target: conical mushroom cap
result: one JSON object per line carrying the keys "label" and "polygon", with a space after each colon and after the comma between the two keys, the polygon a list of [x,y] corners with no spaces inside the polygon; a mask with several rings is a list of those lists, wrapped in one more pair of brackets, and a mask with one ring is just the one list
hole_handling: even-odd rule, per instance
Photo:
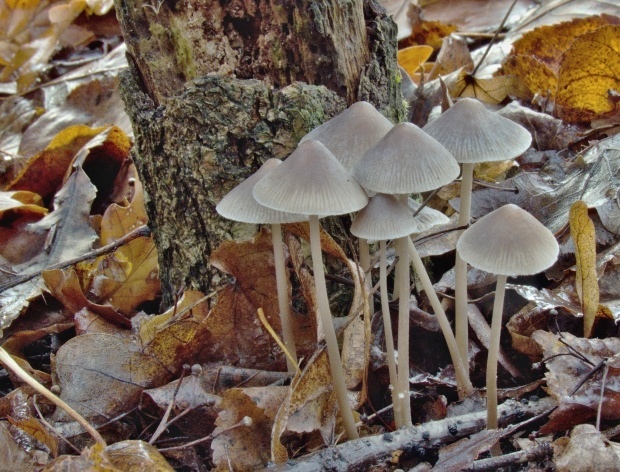
{"label": "conical mushroom cap", "polygon": [[259,203],[274,209],[295,213],[323,216],[344,214],[356,211],[364,207],[368,200],[366,193],[323,144],[313,139],[300,144],[294,152],[279,166],[262,179],[254,186],[253,195]]}
{"label": "conical mushroom cap", "polygon": [[301,142],[313,139],[322,142],[334,155],[350,173],[356,162],[360,160],[365,152],[387,134],[393,126],[389,120],[376,110],[374,106],[367,102],[361,101],[353,104],[344,111],[311,131],[302,138]]}
{"label": "conical mushroom cap", "polygon": [[351,229],[351,233],[358,237],[370,240],[383,240],[394,239],[407,236],[420,230],[408,208],[403,205],[398,199],[393,196],[384,194],[378,194],[370,198],[368,205],[361,210],[356,216],[352,223]]}
{"label": "conical mushroom cap", "polygon": [[[439,211],[425,206],[414,218],[418,226],[418,230],[415,232],[423,232],[435,226],[447,224],[451,221],[447,216]],[[411,214],[415,213],[421,205],[421,204],[410,198],[408,198],[408,204]]]}
{"label": "conical mushroom cap", "polygon": [[426,125],[423,129],[448,149],[459,163],[474,163],[507,160],[512,159],[524,153],[530,146],[532,139],[531,134],[522,126],[489,110],[480,101],[470,98],[462,98],[436,119]]}
{"label": "conical mushroom cap", "polygon": [[308,220],[307,216],[275,210],[259,204],[253,197],[252,192],[254,185],[261,179],[282,163],[279,159],[272,158],[267,160],[257,171],[230,191],[216,206],[216,211],[222,216],[228,219],[245,223],[264,224],[291,223]]}
{"label": "conical mushroom cap", "polygon": [[497,209],[481,218],[470,227],[462,233],[457,243],[457,250],[462,259],[477,268],[494,274],[510,276],[531,275],[541,272],[554,264],[558,257],[559,247],[554,235],[548,229],[529,213],[515,205],[509,204]]}
{"label": "conical mushroom cap", "polygon": [[453,157],[444,147],[418,127],[410,123],[402,123],[394,126],[390,132],[378,143],[367,151],[355,167],[353,172],[356,179],[364,188],[375,192],[393,194],[404,194],[428,191],[435,189],[449,183],[459,175],[459,166]]}

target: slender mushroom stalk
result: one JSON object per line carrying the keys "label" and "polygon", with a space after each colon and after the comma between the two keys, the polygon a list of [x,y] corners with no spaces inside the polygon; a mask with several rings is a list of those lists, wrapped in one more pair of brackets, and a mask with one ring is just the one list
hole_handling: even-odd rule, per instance
{"label": "slender mushroom stalk", "polygon": [[264,224],[271,224],[273,250],[280,319],[284,344],[288,353],[286,359],[288,372],[294,373],[298,370],[296,349],[292,317],[290,306],[289,284],[285,261],[285,257],[281,232],[281,223],[290,223],[308,220],[307,216],[270,209],[259,204],[252,195],[253,186],[261,179],[283,162],[277,159],[268,159],[259,170],[228,193],[217,205],[216,209],[219,214],[228,219],[245,223]]}
{"label": "slender mushroom stalk", "polygon": [[259,203],[273,209],[309,215],[310,238],[318,312],[323,328],[334,387],[347,437],[351,439],[359,438],[348,397],[340,354],[328,300],[324,274],[320,237],[319,217],[354,212],[365,206],[368,201],[367,195],[323,144],[314,140],[309,140],[300,144],[284,163],[261,180],[254,186],[253,195]]}
{"label": "slender mushroom stalk", "polygon": [[409,294],[409,273],[408,256],[406,243],[409,234],[419,231],[419,227],[406,206],[399,202],[396,197],[384,194],[377,194],[371,198],[367,206],[358,213],[352,223],[351,233],[359,238],[379,240],[380,244],[380,277],[381,299],[386,345],[387,360],[390,377],[395,420],[397,427],[411,426],[411,413],[409,387],[409,296],[401,297],[399,303],[399,324],[398,335],[399,357],[400,361],[397,368],[388,299],[387,282],[387,269],[385,241],[389,239],[395,239],[397,255],[399,259],[397,267],[400,277],[396,278],[401,284],[400,291],[404,294]]}
{"label": "slender mushroom stalk", "polygon": [[[423,130],[436,139],[450,151],[458,162],[463,164],[459,211],[459,226],[469,225],[472,192],[473,170],[476,163],[514,159],[528,149],[532,139],[530,133],[520,125],[489,110],[480,102],[471,98],[462,98],[436,119],[425,126]],[[455,263],[455,323],[456,339],[462,359],[468,359],[467,264],[457,256]]]}
{"label": "slender mushroom stalk", "polygon": [[407,241],[411,241],[408,236],[397,239],[395,243],[398,262],[396,267],[397,273],[396,281],[399,285],[399,314],[398,347],[399,359],[403,359],[398,365],[398,374],[399,396],[402,400],[401,407],[402,422],[404,427],[408,427],[412,426],[410,391],[409,354],[410,349],[409,342],[410,338],[409,319],[410,286],[409,255]]}
{"label": "slender mushroom stalk", "polygon": [[398,428],[403,425],[401,402],[398,395],[398,377],[392,327],[388,296],[386,244],[385,239],[380,242],[380,280],[381,306],[386,345],[386,351],[392,396],[395,422]]}
{"label": "slender mushroom stalk", "polygon": [[509,204],[497,209],[481,218],[469,228],[463,232],[457,243],[457,251],[466,262],[477,268],[498,275],[497,280],[493,312],[487,364],[487,429],[496,429],[498,425],[497,420],[497,368],[506,280],[508,276],[533,275],[546,269],[556,262],[559,251],[559,246],[553,234],[543,225],[531,215],[515,205]]}

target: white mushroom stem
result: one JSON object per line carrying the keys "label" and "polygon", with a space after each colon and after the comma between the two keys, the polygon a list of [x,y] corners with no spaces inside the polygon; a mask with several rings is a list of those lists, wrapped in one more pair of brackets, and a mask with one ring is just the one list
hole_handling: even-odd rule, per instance
{"label": "white mushroom stem", "polygon": [[[464,362],[468,362],[468,327],[467,304],[468,299],[467,290],[467,263],[460,258],[457,253],[455,264],[455,327],[456,339],[460,355]],[[460,192],[459,214],[459,218],[458,222],[459,226],[464,226],[469,225],[470,221],[472,189],[473,185],[473,177],[474,163],[463,163],[462,168],[462,176]]]}
{"label": "white mushroom stem", "polygon": [[412,425],[411,411],[409,389],[410,384],[409,377],[409,312],[410,290],[409,255],[407,244],[409,237],[400,238],[395,241],[396,249],[396,253],[398,257],[396,282],[398,283],[399,303],[398,346],[398,355],[399,359],[398,366],[398,395],[401,400],[401,411],[403,426],[408,427]]}
{"label": "white mushroom stem", "polygon": [[272,224],[272,241],[274,253],[274,260],[281,326],[284,344],[290,356],[286,356],[287,366],[289,372],[294,373],[298,370],[297,361],[296,346],[294,336],[294,332],[290,304],[290,299],[288,287],[288,278],[285,263],[285,257],[282,238],[281,224]]}
{"label": "white mushroom stem", "polygon": [[438,298],[418,252],[410,238],[407,238],[410,257],[414,268],[420,280],[434,311],[445,339],[455,370],[456,379],[460,398],[466,397],[473,393],[474,389],[469,377],[466,359],[461,358],[457,344],[449,322],[441,304]]}
{"label": "white mushroom stem", "polygon": [[359,252],[359,259],[360,265],[364,273],[364,285],[368,299],[370,308],[374,313],[374,305],[372,293],[372,279],[370,271],[370,250],[368,240],[364,238],[358,238]]}
{"label": "white mushroom stem", "polygon": [[507,275],[498,275],[497,278],[491,328],[491,335],[489,343],[488,352],[486,381],[487,395],[487,429],[498,429],[497,403],[497,373],[498,359],[504,300],[505,290]]}
{"label": "white mushroom stem", "polygon": [[395,423],[399,429],[402,425],[402,413],[401,402],[398,393],[399,387],[396,363],[393,334],[388,297],[386,243],[383,239],[380,243],[380,282],[381,306],[384,328],[384,333],[386,344],[386,351],[390,382]]}
{"label": "white mushroom stem", "polygon": [[320,228],[318,215],[309,215],[311,253],[312,257],[316,296],[319,314],[324,332],[329,362],[332,375],[333,385],[337,398],[344,426],[348,439],[355,439],[359,438],[348,397],[345,381],[344,372],[340,356],[338,344],[329,305],[324,273],[320,236]]}

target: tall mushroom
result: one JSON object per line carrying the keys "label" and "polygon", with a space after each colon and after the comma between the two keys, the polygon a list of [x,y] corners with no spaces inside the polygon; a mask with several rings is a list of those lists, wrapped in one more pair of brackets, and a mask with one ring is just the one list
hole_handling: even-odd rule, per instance
{"label": "tall mushroom", "polygon": [[318,310],[325,336],[329,361],[336,393],[345,429],[349,439],[357,438],[358,434],[348,398],[343,369],[341,361],[326,288],[321,248],[319,218],[324,216],[345,214],[359,210],[367,204],[368,198],[365,192],[325,146],[318,141],[310,140],[304,142],[285,160],[284,164],[275,169],[254,186],[253,195],[260,204],[279,210],[309,215],[310,237]]}
{"label": "tall mushroom", "polygon": [[487,363],[487,429],[496,429],[498,425],[497,420],[497,366],[506,280],[508,276],[531,275],[541,272],[551,266],[557,259],[559,251],[558,244],[553,234],[529,213],[515,205],[509,204],[497,209],[481,218],[463,232],[457,243],[457,251],[464,261],[477,268],[497,275],[497,279]]}
{"label": "tall mushroom", "polygon": [[[385,336],[387,360],[390,379],[395,420],[397,427],[406,426],[407,419],[403,417],[403,412],[409,410],[409,421],[410,419],[410,402],[408,390],[408,375],[404,381],[399,381],[397,369],[388,298],[387,281],[386,240],[406,237],[415,232],[419,231],[418,225],[407,208],[395,196],[381,194],[371,197],[367,206],[358,213],[352,223],[351,232],[355,236],[369,240],[378,240],[380,244],[380,283],[381,305]],[[408,290],[407,282],[409,277],[402,277],[405,284],[404,290]]]}
{"label": "tall mushroom", "polygon": [[[392,122],[385,117],[371,104],[365,101],[360,101],[354,103],[342,112],[311,131],[302,138],[301,142],[313,139],[321,142],[330,150],[347,171],[351,172],[366,151],[373,146],[389,132],[393,126]],[[363,271],[368,274],[370,267],[370,253],[368,243],[363,237],[358,239],[360,264]],[[365,285],[368,290],[373,285],[367,276]]]}
{"label": "tall mushroom", "polygon": [[[462,164],[462,177],[459,208],[459,226],[469,226],[473,177],[473,170],[476,163],[506,160],[512,159],[522,154],[529,148],[532,139],[530,133],[520,125],[489,110],[480,101],[470,98],[462,98],[436,119],[425,126],[423,130],[436,139],[450,151],[458,162]],[[468,359],[467,279],[467,265],[457,254],[455,266],[455,300],[456,323],[455,331],[461,357]]]}
{"label": "tall mushroom", "polygon": [[[459,173],[458,165],[449,152],[440,144],[415,125],[408,123],[402,123],[394,126],[386,136],[366,153],[354,168],[354,176],[363,187],[371,191],[399,195],[403,202],[407,205],[407,194],[429,191],[451,182]],[[400,243],[406,245],[408,252],[412,257],[411,261],[421,281],[437,317],[454,364],[460,396],[469,395],[473,390],[465,364],[461,360],[449,322],[434,290],[421,259],[409,236]],[[405,329],[408,343],[408,323],[409,311],[408,299],[406,304],[401,304],[399,317],[403,322],[399,327],[399,335],[401,329]],[[407,347],[400,344],[399,338],[399,358],[408,363],[408,357],[404,360],[401,354]]]}
{"label": "tall mushroom", "polygon": [[266,175],[283,162],[278,159],[273,158],[267,160],[257,171],[233,189],[217,204],[216,211],[225,218],[243,223],[262,224],[271,224],[272,241],[274,253],[274,263],[280,315],[284,344],[292,359],[286,358],[288,371],[294,373],[297,369],[297,358],[290,304],[290,300],[281,230],[281,224],[305,221],[309,218],[303,215],[275,210],[261,205],[254,199],[252,192],[254,185]]}

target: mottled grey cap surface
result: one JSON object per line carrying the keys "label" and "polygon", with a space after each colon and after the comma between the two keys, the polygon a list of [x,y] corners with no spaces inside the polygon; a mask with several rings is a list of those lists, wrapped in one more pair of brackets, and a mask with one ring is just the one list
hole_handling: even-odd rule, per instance
{"label": "mottled grey cap surface", "polygon": [[554,235],[548,229],[529,213],[515,205],[509,204],[497,209],[481,218],[470,227],[462,233],[457,243],[457,251],[464,261],[481,270],[500,275],[512,276],[525,275],[532,275],[542,271],[554,264],[558,257],[559,247]]}
{"label": "mottled grey cap surface", "polygon": [[462,98],[436,119],[426,125],[423,129],[448,149],[459,163],[474,163],[496,161],[513,159],[524,153],[530,146],[532,139],[531,134],[522,126],[489,110],[480,102],[472,98]]}
{"label": "mottled grey cap surface", "polygon": [[364,207],[368,200],[367,194],[323,144],[314,140],[302,142],[293,153],[279,166],[262,179],[254,186],[253,195],[259,203],[274,209],[301,214],[324,216],[345,214],[356,211]]}
{"label": "mottled grey cap surface", "polygon": [[393,196],[384,194],[378,194],[370,198],[368,205],[361,210],[356,216],[352,223],[351,229],[351,233],[358,237],[370,240],[384,240],[400,238],[420,231],[417,224],[408,208]]}
{"label": "mottled grey cap surface", "polygon": [[254,198],[252,194],[253,188],[256,183],[278,166],[282,164],[282,161],[274,158],[267,160],[257,171],[230,191],[216,206],[216,211],[222,216],[228,219],[245,223],[260,224],[273,224],[290,223],[308,220],[306,215],[285,212],[272,209],[259,204]]}
{"label": "mottled grey cap surface", "polygon": [[422,192],[436,189],[451,182],[459,175],[460,169],[454,158],[444,147],[418,127],[410,123],[401,123],[394,126],[388,134],[365,154],[355,167],[353,173],[356,179],[364,188],[378,193],[403,194]]}
{"label": "mottled grey cap surface", "polygon": [[323,143],[334,155],[350,173],[356,162],[360,160],[365,152],[387,134],[393,126],[389,120],[376,110],[372,104],[364,101],[360,101],[353,104],[344,111],[311,131],[302,138],[301,142],[314,139]]}

